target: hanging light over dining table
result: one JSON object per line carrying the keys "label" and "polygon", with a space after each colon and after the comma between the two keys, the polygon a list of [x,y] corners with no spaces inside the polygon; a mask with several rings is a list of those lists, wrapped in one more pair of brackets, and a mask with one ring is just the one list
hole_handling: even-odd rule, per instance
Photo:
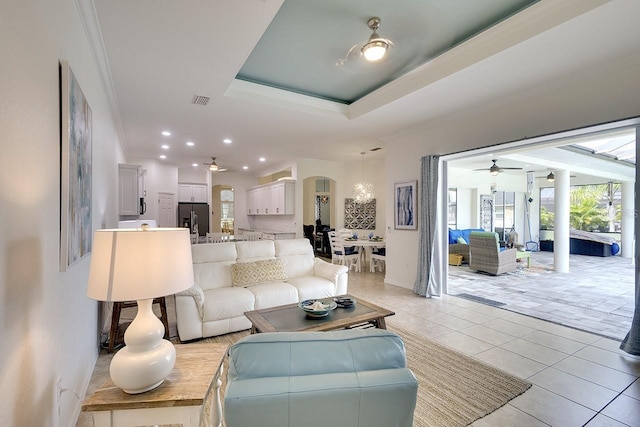
{"label": "hanging light over dining table", "polygon": [[362,159],[361,172],[361,181],[355,184],[353,190],[353,198],[356,203],[361,204],[365,204],[370,202],[375,199],[374,185],[364,180],[364,156],[365,152],[361,152]]}

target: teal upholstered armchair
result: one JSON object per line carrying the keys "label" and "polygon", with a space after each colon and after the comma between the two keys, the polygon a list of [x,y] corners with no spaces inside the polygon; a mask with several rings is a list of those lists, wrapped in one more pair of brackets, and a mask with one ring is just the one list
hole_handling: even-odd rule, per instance
{"label": "teal upholstered armchair", "polygon": [[516,249],[506,249],[501,251],[498,238],[498,234],[493,232],[474,232],[470,233],[469,252],[470,257],[469,266],[472,269],[496,275],[516,270]]}
{"label": "teal upholstered armchair", "polygon": [[283,332],[252,335],[242,339],[230,348],[228,378],[224,400],[225,426],[230,427],[315,427],[338,426],[363,427],[412,427],[418,385],[414,375],[406,366],[404,343],[399,336],[387,330],[366,329],[328,332]]}

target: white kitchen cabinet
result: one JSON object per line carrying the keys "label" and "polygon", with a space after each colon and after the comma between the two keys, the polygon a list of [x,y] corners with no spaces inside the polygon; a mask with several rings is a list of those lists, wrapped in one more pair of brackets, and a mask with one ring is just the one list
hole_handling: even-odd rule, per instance
{"label": "white kitchen cabinet", "polygon": [[207,203],[207,184],[202,184],[179,183],[178,188],[178,194],[179,202]]}
{"label": "white kitchen cabinet", "polygon": [[247,191],[247,215],[294,215],[295,181],[283,181],[274,183],[252,188]]}
{"label": "white kitchen cabinet", "polygon": [[119,188],[119,215],[126,216],[136,216],[140,214],[140,176],[142,168],[141,165],[118,164]]}

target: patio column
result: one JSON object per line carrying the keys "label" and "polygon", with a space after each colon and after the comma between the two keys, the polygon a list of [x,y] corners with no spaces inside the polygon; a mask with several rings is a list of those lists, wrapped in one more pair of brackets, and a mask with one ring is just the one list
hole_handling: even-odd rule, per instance
{"label": "patio column", "polygon": [[630,181],[623,181],[622,184],[621,194],[622,206],[621,235],[621,256],[627,258],[632,258],[634,253],[634,220],[635,214],[634,187],[634,183]]}
{"label": "patio column", "polygon": [[555,212],[554,219],[554,270],[558,273],[569,273],[570,237],[570,175],[568,170],[558,170],[555,172],[554,193]]}

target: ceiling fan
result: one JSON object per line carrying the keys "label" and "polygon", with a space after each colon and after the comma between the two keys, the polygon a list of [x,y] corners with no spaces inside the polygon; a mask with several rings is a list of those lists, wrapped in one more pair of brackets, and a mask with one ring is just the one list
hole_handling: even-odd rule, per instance
{"label": "ceiling fan", "polygon": [[336,66],[341,66],[345,65],[351,53],[358,47],[360,47],[360,55],[365,58],[367,62],[376,62],[382,60],[387,54],[390,49],[394,44],[392,39],[380,37],[377,31],[380,26],[382,21],[380,17],[371,17],[367,22],[367,26],[373,32],[365,42],[354,44],[347,52],[344,58],[341,58],[336,61]]}
{"label": "ceiling fan", "polygon": [[524,168],[510,167],[506,167],[502,168],[497,165],[496,161],[498,160],[494,159],[492,160],[493,164],[487,169],[483,168],[479,169],[475,169],[474,171],[488,170],[490,174],[494,176],[497,175],[505,170],[521,170]]}
{"label": "ceiling fan", "polygon": [[202,164],[208,167],[210,171],[215,172],[222,172],[229,171],[227,170],[229,169],[220,167],[216,162],[216,157],[211,156],[212,162],[208,163],[204,163]]}
{"label": "ceiling fan", "polygon": [[[555,175],[553,170],[549,169],[550,171],[548,175],[544,176],[537,176],[534,178],[539,179],[545,178],[548,182],[554,182],[555,180]],[[574,175],[570,175],[570,178],[575,178],[578,176]]]}

